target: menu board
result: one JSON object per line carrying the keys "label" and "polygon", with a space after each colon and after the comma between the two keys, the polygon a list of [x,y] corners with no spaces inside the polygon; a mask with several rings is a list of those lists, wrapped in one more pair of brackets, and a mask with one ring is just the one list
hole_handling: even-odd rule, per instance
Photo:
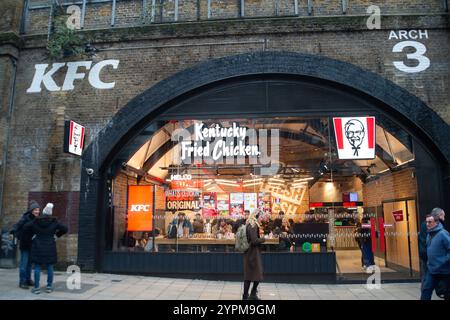
{"label": "menu board", "polygon": [[230,203],[231,215],[242,215],[244,211],[244,193],[230,193]]}
{"label": "menu board", "polygon": [[187,210],[196,211],[200,209],[200,192],[196,191],[169,190],[166,193],[166,210],[171,211],[180,211]]}
{"label": "menu board", "polygon": [[217,194],[217,209],[219,214],[222,215],[228,215],[229,213],[230,205],[229,194],[225,193],[221,193]]}
{"label": "menu board", "polygon": [[255,193],[244,193],[244,210],[247,210],[251,212],[257,208],[257,194]]}
{"label": "menu board", "polygon": [[215,192],[206,192],[204,193],[203,194],[203,216],[204,218],[216,216],[217,215],[216,202],[217,197]]}
{"label": "menu board", "polygon": [[271,211],[271,194],[269,193],[259,193],[258,198],[258,208],[264,212],[266,213],[270,213]]}

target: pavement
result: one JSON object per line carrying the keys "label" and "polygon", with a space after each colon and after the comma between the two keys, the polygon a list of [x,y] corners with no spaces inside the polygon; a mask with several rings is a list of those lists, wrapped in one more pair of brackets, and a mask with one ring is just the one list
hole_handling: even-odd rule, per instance
{"label": "pavement", "polygon": [[[230,281],[214,281],[194,279],[181,279],[158,277],[123,275],[92,273],[81,273],[80,288],[69,289],[66,282],[71,275],[61,272],[55,272],[54,285],[54,293],[45,293],[46,277],[45,273],[41,275],[41,293],[37,295],[28,290],[18,288],[18,269],[0,269],[0,300],[240,300],[242,296],[242,283]],[[327,285],[276,283],[268,283],[262,282],[259,287],[259,295],[262,300],[418,300],[420,296],[420,283],[393,283],[381,284],[380,289],[369,289],[366,285],[358,284],[345,284]],[[441,300],[434,294],[432,299]]]}

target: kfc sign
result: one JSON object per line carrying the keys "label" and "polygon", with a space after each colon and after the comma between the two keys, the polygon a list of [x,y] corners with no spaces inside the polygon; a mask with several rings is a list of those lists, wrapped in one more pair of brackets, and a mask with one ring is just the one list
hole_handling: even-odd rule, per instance
{"label": "kfc sign", "polygon": [[375,134],[376,127],[375,126],[375,117],[349,117],[345,118],[333,118],[335,135],[339,159],[375,159],[375,143],[376,139]]}
{"label": "kfc sign", "polygon": [[[48,71],[49,64],[36,64],[34,76],[31,84],[26,93],[34,93],[41,92],[42,88],[42,84],[48,91],[69,91],[74,89],[74,84],[75,80],[83,80],[87,73],[88,75],[88,80],[91,86],[97,89],[111,89],[115,87],[115,82],[105,82],[100,78],[100,74],[103,69],[108,66],[112,67],[114,69],[118,69],[119,60],[103,60],[93,65],[93,61],[79,61],[63,63],[53,63]],[[66,66],[68,66],[62,87],[58,85],[53,78],[53,76],[57,71]],[[80,68],[84,68],[84,72],[79,70]]]}
{"label": "kfc sign", "polygon": [[64,152],[73,154],[81,156],[84,146],[85,128],[79,124],[72,121],[66,121],[65,124]]}
{"label": "kfc sign", "polygon": [[150,212],[150,205],[145,205],[139,204],[137,205],[131,205],[130,213],[131,212]]}
{"label": "kfc sign", "polygon": [[128,187],[128,220],[127,231],[152,231],[152,221],[153,215],[152,211],[153,205],[153,193],[152,186],[141,186],[133,185]]}

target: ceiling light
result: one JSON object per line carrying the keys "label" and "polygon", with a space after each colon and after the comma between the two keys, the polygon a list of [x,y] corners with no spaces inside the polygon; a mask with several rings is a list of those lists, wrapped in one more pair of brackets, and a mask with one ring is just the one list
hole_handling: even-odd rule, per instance
{"label": "ceiling light", "polygon": [[242,185],[245,187],[253,186],[262,184],[262,182],[255,182],[257,183],[252,183]]}
{"label": "ceiling light", "polygon": [[248,183],[261,181],[264,179],[260,178],[256,178],[258,179],[243,180],[243,183]]}

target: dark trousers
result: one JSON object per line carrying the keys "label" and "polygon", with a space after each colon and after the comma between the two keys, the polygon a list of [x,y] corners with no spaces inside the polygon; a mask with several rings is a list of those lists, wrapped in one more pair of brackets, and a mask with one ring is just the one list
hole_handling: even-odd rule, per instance
{"label": "dark trousers", "polygon": [[364,264],[367,268],[368,267],[372,265],[375,265],[374,259],[374,255],[372,251],[371,243],[367,242],[362,245],[362,251]]}
{"label": "dark trousers", "polygon": [[449,300],[450,278],[450,274],[432,274],[428,271],[425,276],[424,281],[422,285],[421,300],[431,300],[432,296],[433,290],[435,290],[437,286],[440,281],[444,281],[446,285],[446,291],[444,299]]}
{"label": "dark trousers", "polygon": [[[248,295],[249,290],[251,282],[252,281],[246,280],[244,282],[244,295]],[[257,288],[259,284],[259,282],[254,280],[252,290],[252,294],[256,294]]]}
{"label": "dark trousers", "polygon": [[19,277],[20,278],[19,280],[20,284],[25,284],[31,280],[31,273],[32,265],[30,259],[30,250],[21,250],[20,253]]}

